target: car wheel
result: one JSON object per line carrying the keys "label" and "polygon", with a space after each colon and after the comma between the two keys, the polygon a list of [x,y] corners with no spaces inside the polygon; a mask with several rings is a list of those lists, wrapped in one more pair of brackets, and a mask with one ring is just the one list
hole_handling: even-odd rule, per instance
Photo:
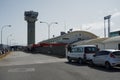
{"label": "car wheel", "polygon": [[83,60],[81,59],[79,59],[78,62],[79,64],[83,64]]}
{"label": "car wheel", "polygon": [[105,64],[105,68],[108,69],[108,70],[112,68],[109,62],[106,62]]}
{"label": "car wheel", "polygon": [[91,60],[90,59],[89,64],[92,68],[94,65],[93,61]]}
{"label": "car wheel", "polygon": [[67,61],[71,63],[73,61],[69,58],[71,57],[66,58],[69,60]]}

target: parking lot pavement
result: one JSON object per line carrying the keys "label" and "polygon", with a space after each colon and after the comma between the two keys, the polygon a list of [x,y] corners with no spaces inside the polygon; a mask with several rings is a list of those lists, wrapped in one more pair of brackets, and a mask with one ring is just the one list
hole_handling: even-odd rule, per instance
{"label": "parking lot pavement", "polygon": [[78,63],[59,62],[55,62],[54,64],[54,62],[52,63],[36,64],[22,65],[6,66],[0,66],[0,80],[119,80],[120,78],[120,69],[116,69],[116,68],[112,70],[108,71],[104,69],[106,68],[100,67],[96,67],[92,68],[86,65],[87,64],[83,65],[79,65]]}
{"label": "parking lot pavement", "polygon": [[60,58],[49,56],[48,56],[41,54],[31,54],[23,52],[17,51],[18,52],[13,52],[9,55],[5,57],[5,58],[0,61],[0,66],[6,66],[21,65],[33,64],[37,64],[40,63],[38,64],[46,63],[61,62],[68,61],[64,58],[60,59],[62,58]]}

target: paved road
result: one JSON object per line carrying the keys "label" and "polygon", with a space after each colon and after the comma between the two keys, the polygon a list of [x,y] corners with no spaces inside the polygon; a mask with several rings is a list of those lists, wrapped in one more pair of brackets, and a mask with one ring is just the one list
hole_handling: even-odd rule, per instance
{"label": "paved road", "polygon": [[13,52],[5,58],[0,61],[0,66],[5,66],[18,65],[23,65],[32,64],[36,64],[40,63],[38,64],[43,63],[50,63],[53,62],[51,63],[55,62],[59,62],[63,61],[61,62],[66,61],[66,59],[62,59],[50,56],[48,56],[40,54],[33,54],[21,52],[17,51],[19,52]]}
{"label": "paved road", "polygon": [[[34,54],[27,54],[20,52],[15,52],[11,54],[4,59],[0,61],[0,80],[119,80],[120,78],[120,70],[119,68],[115,68],[109,71],[105,70],[104,67],[95,67],[93,68],[86,65],[80,65],[76,63],[69,63],[65,60],[67,59],[62,59],[54,57],[42,55],[40,54],[32,55]],[[5,63],[3,62],[8,63],[8,66],[7,64],[3,64]],[[9,65],[11,64],[12,62],[12,65]],[[29,61],[30,60],[32,61]],[[20,63],[17,63],[18,62]]]}

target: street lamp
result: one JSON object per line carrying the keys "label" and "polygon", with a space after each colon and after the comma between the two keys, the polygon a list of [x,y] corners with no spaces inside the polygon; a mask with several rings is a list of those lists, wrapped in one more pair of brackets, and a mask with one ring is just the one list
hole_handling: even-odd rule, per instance
{"label": "street lamp", "polygon": [[40,21],[40,23],[44,23],[47,24],[48,28],[48,39],[50,39],[50,26],[53,24],[59,24],[57,22],[53,22],[49,23]]}
{"label": "street lamp", "polygon": [[7,47],[8,45],[8,41],[9,37],[13,36],[12,35],[11,33],[7,38]]}
{"label": "street lamp", "polygon": [[11,25],[4,25],[1,29],[1,46],[2,44],[2,32],[5,27],[11,27]]}
{"label": "street lamp", "polygon": [[10,46],[12,46],[12,41],[15,41],[15,39],[11,39],[10,42]]}

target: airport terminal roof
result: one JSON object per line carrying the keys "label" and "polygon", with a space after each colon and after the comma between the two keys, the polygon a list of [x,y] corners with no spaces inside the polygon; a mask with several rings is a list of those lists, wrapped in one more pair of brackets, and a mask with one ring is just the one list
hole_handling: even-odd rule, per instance
{"label": "airport terminal roof", "polygon": [[111,37],[104,41],[102,42],[104,43],[111,42],[115,42],[119,41],[120,43],[120,36],[114,36],[116,37]]}
{"label": "airport terminal roof", "polygon": [[81,41],[75,43],[72,45],[87,45],[95,43],[101,43],[105,40],[109,38],[95,38],[97,39],[93,39]]}
{"label": "airport terminal roof", "polygon": [[[92,33],[87,31],[81,31],[83,30],[79,31],[74,31],[67,33],[63,35],[61,35],[57,37],[52,38],[47,40],[41,41],[44,42],[49,42],[51,40],[56,40],[61,38],[68,37],[68,36],[71,37],[76,35],[74,34],[79,34],[83,33],[93,37],[93,38],[97,38],[99,36],[96,36],[96,35]],[[41,43],[40,41],[39,43]]]}

